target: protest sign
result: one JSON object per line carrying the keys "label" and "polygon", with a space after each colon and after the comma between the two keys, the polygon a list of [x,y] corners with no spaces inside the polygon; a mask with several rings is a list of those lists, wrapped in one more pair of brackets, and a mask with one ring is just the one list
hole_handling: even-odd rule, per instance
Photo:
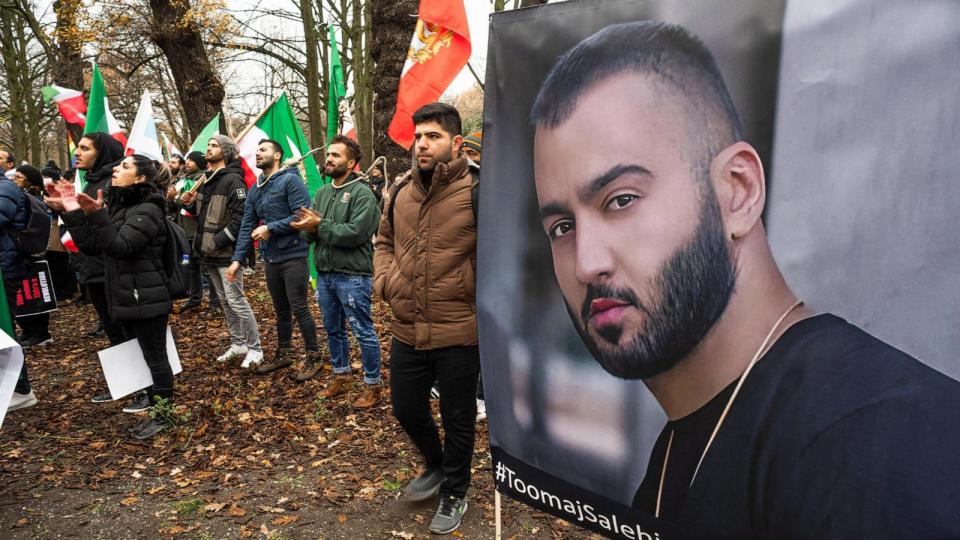
{"label": "protest sign", "polygon": [[28,261],[24,263],[26,270],[26,277],[21,280],[15,299],[15,314],[17,318],[26,317],[57,311],[57,302],[52,283],[53,283],[48,262],[44,260],[39,261]]}

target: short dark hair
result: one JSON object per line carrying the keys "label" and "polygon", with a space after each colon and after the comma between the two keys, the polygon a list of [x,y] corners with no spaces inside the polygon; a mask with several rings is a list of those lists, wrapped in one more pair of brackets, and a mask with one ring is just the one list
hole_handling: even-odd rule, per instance
{"label": "short dark hair", "polygon": [[708,153],[710,158],[723,148],[743,138],[739,117],[713,56],[699,39],[681,26],[653,21],[642,21],[610,25],[581,42],[558,58],[542,86],[532,108],[531,118],[535,127],[556,128],[574,112],[579,99],[597,84],[610,77],[625,72],[649,75],[672,87],[672,93],[687,101],[688,114],[687,130],[690,138],[696,137],[700,145],[699,151]]}
{"label": "short dark hair", "polygon": [[282,147],[279,142],[272,139],[265,138],[258,141],[258,146],[262,144],[267,143],[271,144],[276,152],[280,153],[280,159],[282,162],[284,152]]}
{"label": "short dark hair", "polygon": [[358,163],[361,161],[362,153],[361,149],[358,143],[352,139],[342,134],[338,134],[330,141],[330,145],[339,143],[345,146],[348,154],[347,158],[353,160]]}
{"label": "short dark hair", "polygon": [[462,129],[462,124],[460,115],[457,109],[451,105],[439,102],[436,102],[425,105],[417,110],[413,115],[413,123],[416,125],[432,121],[437,123],[449,134],[451,138],[461,133]]}
{"label": "short dark hair", "polygon": [[16,158],[14,152],[10,150],[2,150],[7,153],[7,157],[6,161],[9,163],[16,163]]}
{"label": "short dark hair", "polygon": [[168,161],[172,162],[173,160],[177,160],[180,162],[181,166],[185,163],[185,160],[183,156],[179,154],[174,154],[170,156]]}

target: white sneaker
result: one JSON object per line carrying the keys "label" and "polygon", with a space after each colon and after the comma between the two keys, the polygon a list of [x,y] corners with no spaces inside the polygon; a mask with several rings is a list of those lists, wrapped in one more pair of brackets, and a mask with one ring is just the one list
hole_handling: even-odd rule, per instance
{"label": "white sneaker", "polygon": [[250,368],[259,364],[262,362],[264,355],[262,351],[252,350],[248,350],[244,359],[241,365],[241,368]]}
{"label": "white sneaker", "polygon": [[483,399],[477,399],[477,409],[476,422],[478,423],[486,420],[487,416],[485,402]]}
{"label": "white sneaker", "polygon": [[236,346],[238,345],[231,345],[229,349],[224,353],[217,358],[217,362],[226,362],[237,358],[243,355],[247,354],[248,351],[245,345]]}
{"label": "white sneaker", "polygon": [[7,412],[29,407],[34,405],[39,401],[32,390],[27,394],[23,394],[16,392],[13,393]]}

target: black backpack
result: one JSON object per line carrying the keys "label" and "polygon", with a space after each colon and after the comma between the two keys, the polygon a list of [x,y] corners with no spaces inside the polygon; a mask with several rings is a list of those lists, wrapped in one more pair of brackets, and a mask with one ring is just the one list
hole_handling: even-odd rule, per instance
{"label": "black backpack", "polygon": [[37,198],[27,193],[22,193],[26,197],[25,202],[27,214],[26,221],[23,230],[17,230],[11,226],[8,230],[11,236],[15,241],[21,255],[28,259],[42,259],[46,252],[50,236],[52,221],[43,202]]}
{"label": "black backpack", "polygon": [[163,257],[163,269],[167,279],[167,288],[172,300],[177,300],[187,298],[190,292],[190,247],[183,228],[169,219],[163,219],[166,223],[166,231],[167,235]]}

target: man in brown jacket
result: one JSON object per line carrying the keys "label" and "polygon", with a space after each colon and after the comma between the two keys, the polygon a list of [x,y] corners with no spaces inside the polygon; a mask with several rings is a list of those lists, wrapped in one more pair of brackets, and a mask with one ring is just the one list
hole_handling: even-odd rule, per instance
{"label": "man in brown jacket", "polygon": [[[436,102],[420,108],[412,117],[415,125],[414,166],[407,179],[396,184],[381,220],[374,258],[376,293],[392,307],[391,379],[392,402],[395,416],[425,459],[426,470],[403,490],[407,500],[425,500],[439,491],[441,503],[429,529],[436,534],[448,534],[457,528],[467,507],[465,496],[470,483],[470,468],[474,445],[476,405],[475,396],[480,368],[475,304],[476,220],[473,208],[473,176],[467,160],[458,157],[462,142],[460,117],[455,107]],[[445,439],[442,444],[430,413],[429,393],[434,380],[438,382]]]}

